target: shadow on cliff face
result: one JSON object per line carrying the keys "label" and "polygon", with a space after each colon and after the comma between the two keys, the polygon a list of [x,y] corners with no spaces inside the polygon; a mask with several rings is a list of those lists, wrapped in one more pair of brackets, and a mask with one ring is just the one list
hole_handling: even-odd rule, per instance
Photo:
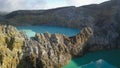
{"label": "shadow on cliff face", "polygon": [[[64,65],[65,65],[70,61],[71,57],[71,55],[74,56],[81,55],[81,53],[82,53],[84,49],[84,45],[87,40],[92,36],[93,32],[91,28],[89,27],[85,27],[87,28],[83,28],[80,33],[73,37],[70,37],[70,38],[63,35],[57,34],[53,34],[51,35],[47,33],[43,34],[36,34],[33,40],[31,37],[31,39],[27,38],[26,34],[22,33],[21,33],[24,38],[25,38],[25,42],[24,45],[25,45],[22,59],[20,61],[18,66],[16,67],[19,68],[42,68],[46,67],[53,68],[59,68]],[[69,40],[69,42],[66,42],[66,40]]]}
{"label": "shadow on cliff face", "polygon": [[23,54],[21,59],[20,60],[18,66],[17,64],[17,68],[37,68],[35,66],[37,65],[33,65],[36,63],[35,57],[36,56],[32,55],[29,54],[30,50],[28,44],[29,40],[30,40],[27,36],[25,32],[21,31],[23,32],[20,32],[23,37],[24,37],[25,41],[24,41]]}
{"label": "shadow on cliff face", "polygon": [[70,61],[71,57],[70,53],[69,55],[69,50],[66,48],[68,47],[63,44],[63,40],[60,39],[63,39],[63,35],[57,34],[52,34],[52,35],[47,33],[43,34],[36,34],[34,38],[27,38],[26,34],[22,33],[24,35],[22,35],[25,39],[25,44],[23,56],[19,63],[20,64],[16,67],[19,68],[59,68],[64,65],[65,65]]}
{"label": "shadow on cliff face", "polygon": [[[17,67],[18,68],[43,68],[42,64],[39,60],[34,57],[33,56],[33,55],[29,56],[24,57],[26,58],[21,59]],[[39,62],[38,63],[38,61],[39,61]],[[39,66],[38,67],[38,65],[39,65]]]}

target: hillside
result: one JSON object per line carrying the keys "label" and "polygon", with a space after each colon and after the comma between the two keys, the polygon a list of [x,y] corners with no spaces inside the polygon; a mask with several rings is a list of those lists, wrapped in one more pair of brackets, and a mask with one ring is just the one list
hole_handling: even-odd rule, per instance
{"label": "hillside", "polygon": [[[109,21],[113,21],[120,22],[119,20],[120,14],[120,1],[118,0],[113,0],[109,1],[99,4],[85,5],[87,6],[75,7],[73,6],[60,8],[47,10],[21,10],[15,11],[7,15],[5,15],[5,18],[7,22],[7,24],[18,25],[22,25],[24,22],[24,25],[39,25],[43,24],[54,25],[66,26],[71,27],[78,27],[78,28],[86,26],[92,23],[93,25],[93,23],[98,25],[98,24]],[[73,25],[70,25],[71,24]]]}
{"label": "hillside", "polygon": [[54,25],[70,27],[77,28],[81,29],[85,27],[90,27],[94,30],[94,34],[89,42],[90,44],[88,45],[98,45],[98,47],[103,46],[109,46],[109,48],[115,48],[117,47],[113,45],[119,45],[120,37],[120,0],[109,0],[111,1],[104,2],[100,4],[95,4],[78,7],[74,7],[74,6],[60,8],[47,10],[23,10],[15,11],[9,14],[5,15],[3,20],[1,21],[0,22],[3,24],[9,24],[17,26],[24,25]]}

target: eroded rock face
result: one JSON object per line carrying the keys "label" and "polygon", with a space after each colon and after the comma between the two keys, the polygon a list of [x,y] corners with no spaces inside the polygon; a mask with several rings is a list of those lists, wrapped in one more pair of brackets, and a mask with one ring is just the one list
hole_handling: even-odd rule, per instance
{"label": "eroded rock face", "polygon": [[[88,41],[93,34],[93,32],[92,28],[88,27],[86,27],[82,29],[80,33],[75,36],[69,38],[69,42],[65,43],[66,45],[67,47],[68,45],[68,49],[70,50],[72,56],[83,56],[84,52],[85,54],[85,49],[87,41]],[[65,42],[68,40],[64,40]]]}
{"label": "eroded rock face", "polygon": [[84,52],[83,53],[85,45],[85,44],[90,37],[92,36],[93,32],[91,28],[89,27],[85,27],[87,28],[83,28],[79,34],[75,36],[71,37],[69,37],[59,34],[51,34],[47,33],[41,34],[36,34],[32,39],[28,38],[26,37],[28,36],[24,36],[26,35],[22,33],[22,35],[25,39],[25,50],[24,54],[23,59],[20,65],[20,68],[22,67],[23,68],[23,67],[30,68],[60,68],[65,65],[68,64],[71,59],[72,56],[82,56]]}
{"label": "eroded rock face", "polygon": [[[6,48],[3,50],[6,52],[2,52],[3,51],[1,47],[1,51],[1,63],[3,63],[3,66],[8,66],[3,68],[12,68],[10,67],[17,68],[60,68],[65,65],[68,64],[72,57],[73,56],[82,55],[85,45],[84,43],[87,42],[87,41],[93,33],[92,29],[90,27],[84,28],[81,31],[78,35],[72,37],[68,37],[60,34],[51,34],[47,33],[41,34],[36,34],[35,37],[31,38],[28,38],[24,32],[19,33],[14,27],[10,26],[3,26],[2,24],[1,29],[2,32],[0,36],[1,38],[2,47]],[[11,61],[5,61],[10,58],[12,58]],[[7,62],[10,63],[11,66],[10,66],[6,64]],[[5,56],[2,55],[6,54],[7,52],[7,55]],[[8,58],[4,60],[3,58]],[[16,62],[14,61],[15,59],[16,61]],[[1,35],[4,34],[6,35]]]}
{"label": "eroded rock face", "polygon": [[[110,42],[111,38],[110,40],[108,36],[108,38],[109,40],[102,41],[100,38],[104,38],[103,39],[107,37],[103,37],[96,35],[96,31],[94,35],[94,33],[92,28],[90,27],[86,27],[82,29],[81,29],[80,33],[75,36],[71,37],[69,37],[59,34],[48,34],[50,33],[39,34],[39,33],[35,35],[36,36],[32,38],[28,38],[24,32],[19,33],[16,29],[15,27],[11,26],[0,25],[0,61],[0,67],[3,68],[60,68],[65,65],[68,64],[72,57],[81,56],[83,56],[86,52],[93,51],[101,49],[106,49],[105,47],[109,48],[110,46],[110,49],[115,48],[111,46],[112,44],[113,42],[117,42],[117,41]],[[113,36],[111,37],[116,40],[117,35]],[[110,34],[110,36],[112,35],[114,34]],[[117,46],[118,45],[114,46],[117,47]],[[99,38],[95,38],[96,37],[97,37]],[[110,43],[111,45],[109,45]]]}
{"label": "eroded rock face", "polygon": [[23,49],[24,43],[24,39],[16,29],[16,28],[12,26],[0,25],[0,68],[17,68],[18,63],[19,65],[19,60],[21,59],[23,52],[22,47]]}
{"label": "eroded rock face", "polygon": [[52,34],[52,35],[48,33],[44,33],[46,34],[35,34],[37,35],[33,38],[35,39],[26,39],[26,50],[25,55],[24,59],[25,58],[24,62],[26,62],[27,66],[24,67],[28,68],[59,68],[67,64],[71,60],[71,56],[69,50],[65,44],[64,43],[64,39],[63,35],[56,34]]}

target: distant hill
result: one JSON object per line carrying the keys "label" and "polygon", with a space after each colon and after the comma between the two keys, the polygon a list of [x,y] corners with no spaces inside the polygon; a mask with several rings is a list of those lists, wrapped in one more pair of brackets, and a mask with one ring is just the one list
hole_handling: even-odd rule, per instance
{"label": "distant hill", "polygon": [[45,10],[20,10],[12,12],[7,15],[6,14],[6,18],[12,18],[16,16],[20,16],[29,15],[37,15],[43,12]]}
{"label": "distant hill", "polygon": [[3,16],[8,14],[10,12],[6,12],[0,11],[0,16]]}
{"label": "distant hill", "polygon": [[56,25],[55,23],[60,22],[59,24],[61,24],[65,22],[66,22],[67,18],[68,19],[70,20],[73,16],[75,14],[71,14],[75,12],[74,9],[75,11],[75,7],[71,6],[73,7],[66,7],[54,9],[46,10],[21,10],[15,11],[7,15],[5,15],[6,20],[9,20],[9,24],[13,23],[11,24],[16,25],[22,25],[24,22],[24,25],[31,25],[29,24],[33,25],[37,25],[40,24],[38,25],[43,24],[51,24],[52,23]]}
{"label": "distant hill", "polygon": [[[96,25],[96,24],[100,26],[101,23],[104,23],[109,21],[110,22],[120,22],[119,17],[120,19],[120,1],[118,0],[109,0],[111,1],[107,1],[100,4],[95,4],[87,5],[79,7],[69,6],[71,7],[63,7],[54,9],[46,10],[20,10],[12,12],[6,15],[4,15],[5,21],[7,21],[7,24],[18,25],[18,26],[21,25],[39,25],[43,24],[52,25],[57,25],[61,26],[74,27],[81,28],[89,25],[93,26],[93,24]],[[4,22],[3,20],[2,22]],[[71,24],[73,25],[70,25]]]}
{"label": "distant hill", "polygon": [[[22,25],[24,22],[24,25],[42,25],[40,24],[58,25],[72,27],[76,27],[76,25],[79,29],[79,26],[84,26],[82,27],[87,26],[84,23],[96,22],[97,23],[104,21],[104,19],[107,20],[105,19],[106,17],[108,21],[110,18],[111,20],[111,15],[115,15],[119,14],[120,6],[120,1],[118,0],[110,0],[112,1],[108,1],[100,4],[94,4],[78,7],[71,6],[69,7],[64,7],[55,9],[45,10],[20,10],[12,12],[6,15],[5,14],[5,18],[8,22],[8,24],[18,25]],[[73,24],[72,26],[68,24]]]}
{"label": "distant hill", "polygon": [[0,11],[0,24],[7,24],[7,22],[4,16],[8,14],[8,12],[4,12]]}

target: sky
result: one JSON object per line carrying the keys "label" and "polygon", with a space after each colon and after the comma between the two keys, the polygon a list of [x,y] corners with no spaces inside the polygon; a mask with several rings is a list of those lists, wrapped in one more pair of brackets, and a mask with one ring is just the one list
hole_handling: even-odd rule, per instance
{"label": "sky", "polygon": [[8,11],[23,10],[37,10],[46,9],[50,9],[59,7],[70,6],[76,6],[76,7],[84,5],[93,4],[97,4],[101,3],[105,1],[109,1],[107,0],[0,0],[0,11]]}

